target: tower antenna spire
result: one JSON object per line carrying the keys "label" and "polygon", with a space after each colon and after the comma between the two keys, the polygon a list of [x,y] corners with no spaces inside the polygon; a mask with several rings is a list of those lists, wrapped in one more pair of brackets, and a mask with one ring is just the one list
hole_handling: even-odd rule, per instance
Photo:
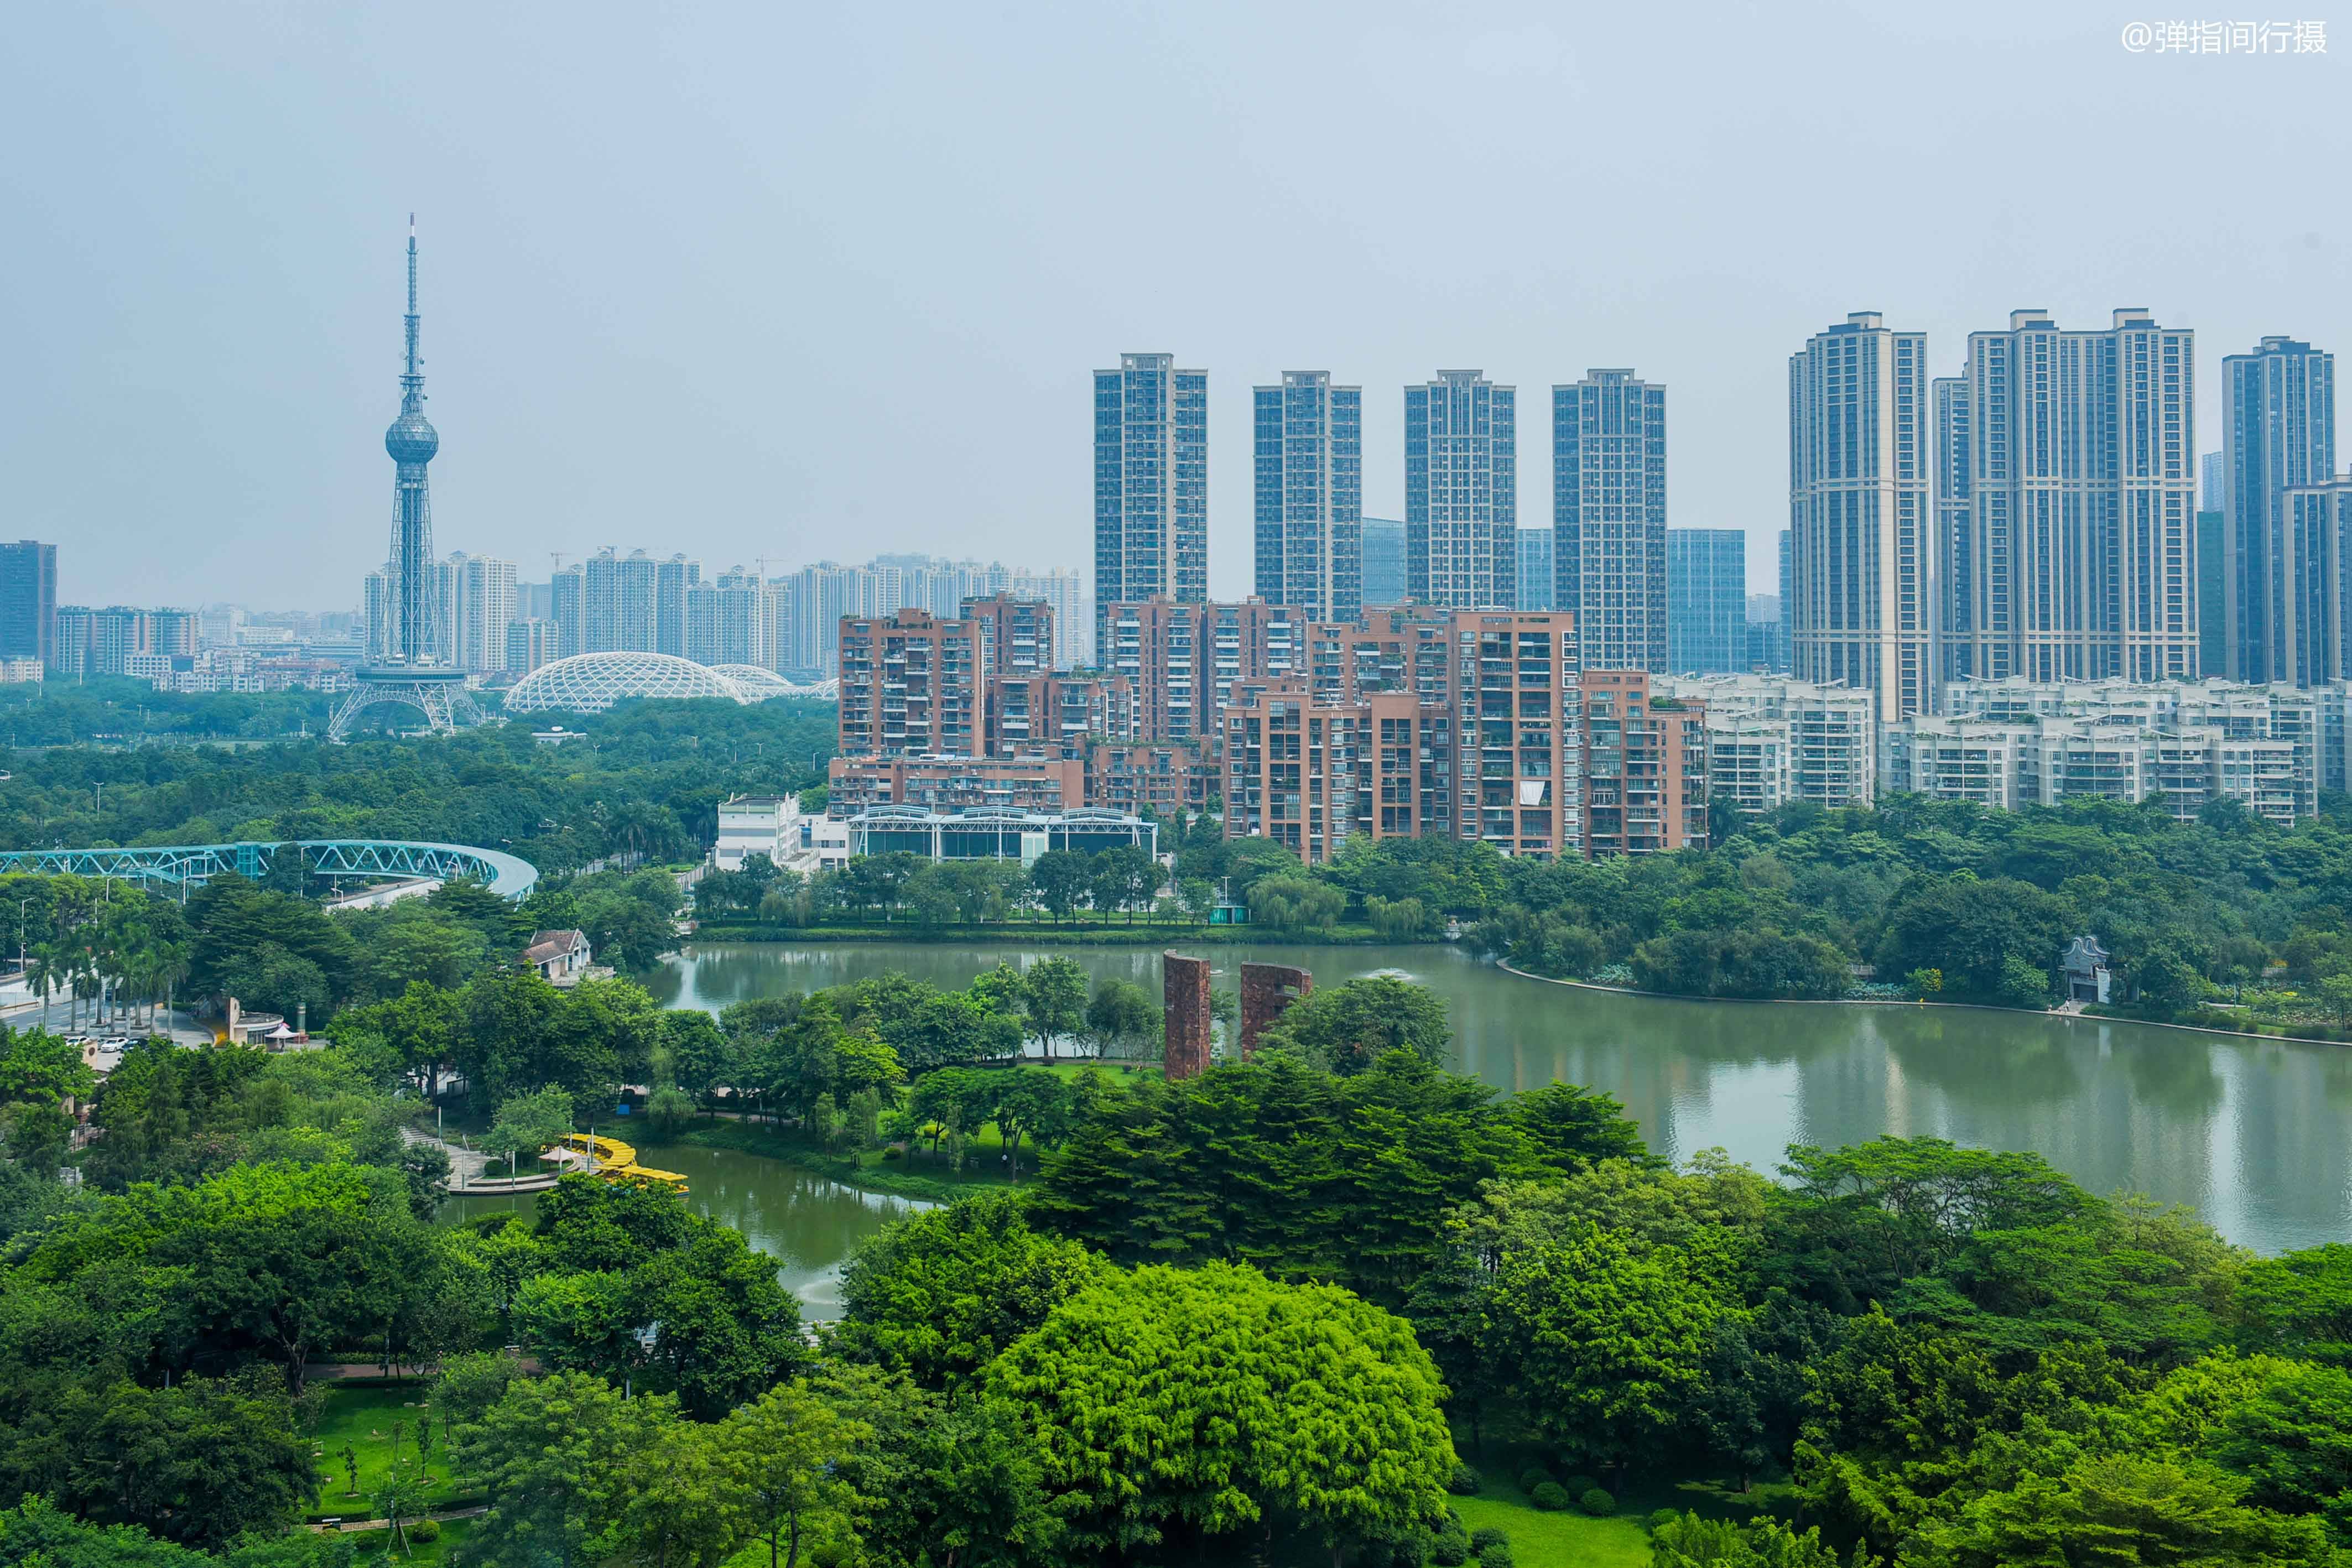
{"label": "tower antenna spire", "polygon": [[419,352],[420,323],[417,298],[417,253],[415,214],[411,213],[406,253],[407,311],[404,318],[405,347],[404,371],[402,380],[404,411],[415,411],[423,402],[421,362]]}

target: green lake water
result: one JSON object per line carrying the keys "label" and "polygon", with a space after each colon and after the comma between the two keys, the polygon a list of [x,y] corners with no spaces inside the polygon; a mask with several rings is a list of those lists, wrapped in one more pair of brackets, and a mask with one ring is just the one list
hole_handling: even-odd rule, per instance
{"label": "green lake water", "polygon": [[[1506,1091],[1564,1080],[1607,1091],[1629,1107],[1654,1149],[1679,1159],[1713,1146],[1769,1173],[1790,1143],[1837,1145],[1889,1134],[1937,1135],[1972,1145],[2041,1152],[2095,1193],[2132,1190],[2195,1207],[2231,1239],[2267,1253],[2352,1238],[2352,1048],[2266,1042],[2110,1022],[1976,1009],[1683,1002],[1596,992],[1516,977],[1448,946],[1302,947],[1207,947],[1220,988],[1233,986],[1243,960],[1302,965],[1325,987],[1370,971],[1399,972],[1445,998],[1456,1033],[1461,1068]],[[956,988],[999,961],[1068,956],[1096,977],[1121,976],[1159,990],[1158,949],[879,944],[704,945],[670,956],[646,981],[665,1005],[719,1009],[740,999],[801,992],[888,971]],[[681,1148],[655,1161],[690,1175],[696,1202],[787,1260],[786,1278],[825,1317],[840,1258],[895,1209],[771,1160]]]}

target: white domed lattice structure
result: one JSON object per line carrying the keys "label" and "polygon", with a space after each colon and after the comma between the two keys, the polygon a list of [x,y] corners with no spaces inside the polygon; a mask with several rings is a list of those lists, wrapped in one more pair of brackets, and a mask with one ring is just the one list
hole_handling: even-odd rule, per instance
{"label": "white domed lattice structure", "polygon": [[713,665],[713,672],[728,678],[739,687],[747,701],[756,702],[782,697],[837,700],[838,681],[827,681],[808,685],[793,682],[762,666],[737,664]]}
{"label": "white domed lattice structure", "polygon": [[773,672],[758,665],[737,664],[727,664],[711,666],[712,673],[730,680],[748,701],[761,701],[772,697],[800,695],[800,689]]}
{"label": "white domed lattice structure", "polygon": [[512,715],[544,711],[594,714],[629,698],[719,698],[742,703],[751,700],[735,682],[712,669],[673,655],[639,652],[602,652],[579,654],[555,661],[529,673],[509,691],[504,706]]}

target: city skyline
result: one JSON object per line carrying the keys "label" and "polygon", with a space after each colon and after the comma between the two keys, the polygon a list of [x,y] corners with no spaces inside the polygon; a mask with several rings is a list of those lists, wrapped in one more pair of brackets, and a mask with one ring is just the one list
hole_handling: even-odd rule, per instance
{"label": "city skyline", "polygon": [[[1748,529],[1753,589],[1782,517],[1780,367],[1793,342],[1855,308],[1927,333],[1937,376],[1958,374],[1965,338],[2025,303],[2082,323],[2128,299],[2200,335],[2200,426],[2221,430],[2220,354],[2275,336],[2352,344],[2343,217],[2300,193],[2288,159],[2249,154],[2326,140],[2343,57],[2192,60],[2126,54],[2105,23],[1999,5],[1958,16],[1816,10],[1720,16],[1677,42],[1664,74],[1615,71],[1612,59],[1659,57],[1644,19],[1497,4],[1466,29],[1376,4],[1335,27],[1280,15],[822,15],[797,25],[748,9],[616,19],[563,35],[427,2],[397,15],[36,11],[25,16],[0,112],[23,144],[52,151],[0,172],[26,237],[3,310],[19,361],[0,436],[18,502],[13,537],[107,542],[62,559],[61,601],[343,605],[378,555],[381,398],[391,244],[413,207],[433,246],[436,522],[445,537],[543,579],[549,557],[647,537],[650,517],[707,560],[819,559],[845,534],[949,555],[1015,536],[1033,560],[1082,568],[1090,555],[1089,482],[1068,441],[1087,405],[1082,371],[1117,347],[1163,348],[1211,373],[1210,595],[1246,593],[1252,577],[1248,389],[1305,364],[1366,390],[1366,454],[1402,445],[1394,389],[1455,363],[1536,390],[1596,364],[1633,364],[1680,396],[1668,482],[1682,522]],[[2113,183],[2015,180],[2052,148],[2108,134],[2157,104],[2183,118],[2170,177],[2211,194],[2195,225]],[[1849,55],[1978,95],[1966,144],[1927,122],[1858,122],[1852,101],[1779,85]],[[1476,245],[1445,247],[1388,218],[1395,189],[1444,189],[1483,224]],[[1106,189],[1142,190],[1180,221],[1108,266],[1096,214]],[[1811,208],[1770,197],[1807,171],[1791,148],[1856,148],[1842,175],[1879,199]],[[1271,150],[1344,125],[1354,152],[1311,172]],[[850,60],[780,95],[757,87],[756,59]],[[1523,521],[1539,522],[1551,455],[1532,429],[1521,458]],[[1597,210],[1650,213],[1596,252],[1559,190]],[[1481,103],[1483,124],[1415,132],[1414,107],[1451,96]],[[1402,515],[1401,466],[1368,457],[1363,511]],[[1651,127],[1632,157],[1559,130],[1616,118]],[[635,94],[580,89],[636,78],[646,57],[691,63]],[[1115,106],[1138,92],[1182,111],[1134,118]],[[1312,268],[1267,269],[1267,254],[1317,257]]]}

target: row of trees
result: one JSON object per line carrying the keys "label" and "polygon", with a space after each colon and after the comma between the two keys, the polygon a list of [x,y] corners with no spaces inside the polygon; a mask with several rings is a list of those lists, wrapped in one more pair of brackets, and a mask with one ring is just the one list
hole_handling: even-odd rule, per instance
{"label": "row of trees", "polygon": [[2312,1016],[2352,1013],[2352,805],[2332,795],[2323,814],[2284,831],[2222,802],[2183,822],[2161,802],[2081,801],[2014,812],[1892,796],[1874,810],[1834,810],[1799,803],[1756,820],[1723,813],[1713,849],[1593,862],[1510,859],[1482,845],[1432,840],[1353,841],[1328,865],[1303,869],[1259,841],[1226,841],[1192,823],[1174,834],[1177,879],[1226,878],[1259,921],[1287,929],[1326,928],[1359,919],[1391,940],[1425,938],[1450,920],[1475,925],[1479,945],[1536,972],[1700,996],[1826,998],[1854,993],[1857,968],[1876,971],[1862,993],[2041,1007],[2053,993],[2056,956],[2071,936],[2093,932],[2111,952],[2125,999],[2158,1016],[2185,1016],[2207,1002],[2254,1003],[2278,967]]}
{"label": "row of trees", "polygon": [[1026,868],[1017,861],[983,860],[937,862],[908,852],[861,857],[840,868],[810,875],[774,867],[764,856],[749,857],[740,872],[707,873],[694,887],[696,913],[705,922],[798,925],[881,924],[933,929],[1041,916],[1058,926],[1089,910],[1132,925],[1139,915],[1158,919],[1205,920],[1215,898],[1207,883],[1181,883],[1172,900],[1161,896],[1169,884],[1167,868],[1141,847],[1120,846],[1094,852],[1051,850]]}
{"label": "row of trees", "polygon": [[[532,723],[484,727],[450,737],[369,738],[333,747],[311,737],[239,748],[151,745],[101,748],[63,743],[89,737],[37,726],[38,709],[69,700],[69,688],[55,688],[28,713],[19,687],[0,701],[0,742],[27,747],[0,758],[12,781],[0,805],[0,848],[365,838],[450,841],[510,851],[551,874],[624,856],[656,863],[694,858],[715,833],[717,802],[730,794],[819,784],[835,740],[833,706],[808,702],[635,702],[593,716],[535,716]],[[119,703],[110,736],[153,736],[214,702],[267,706],[267,699],[192,698],[146,692],[138,706]],[[576,736],[559,747],[536,744],[531,730],[557,718]]]}

